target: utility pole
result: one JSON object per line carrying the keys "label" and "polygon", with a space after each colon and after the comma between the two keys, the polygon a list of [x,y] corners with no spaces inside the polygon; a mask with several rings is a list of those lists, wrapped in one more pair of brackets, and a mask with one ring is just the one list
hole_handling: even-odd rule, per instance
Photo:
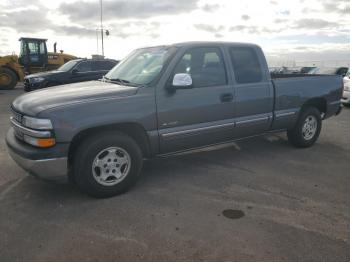
{"label": "utility pole", "polygon": [[101,34],[102,50],[102,56],[104,56],[104,43],[103,34],[104,36],[103,23],[102,8],[102,0],[100,0],[100,20]]}
{"label": "utility pole", "polygon": [[97,52],[96,54],[99,54],[99,39],[98,35],[99,33],[99,29],[96,29],[96,38],[97,50],[96,48]]}

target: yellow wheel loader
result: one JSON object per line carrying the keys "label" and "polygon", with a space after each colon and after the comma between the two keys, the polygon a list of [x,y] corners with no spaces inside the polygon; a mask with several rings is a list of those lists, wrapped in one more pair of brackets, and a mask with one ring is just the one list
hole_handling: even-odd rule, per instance
{"label": "yellow wheel loader", "polygon": [[64,54],[63,51],[57,52],[56,47],[56,42],[54,45],[54,52],[47,52],[46,39],[32,38],[20,38],[19,40],[21,43],[20,55],[11,55],[0,57],[0,90],[12,89],[16,86],[17,82],[22,82],[26,74],[29,74],[44,71],[54,70],[68,61],[76,58],[75,56]]}

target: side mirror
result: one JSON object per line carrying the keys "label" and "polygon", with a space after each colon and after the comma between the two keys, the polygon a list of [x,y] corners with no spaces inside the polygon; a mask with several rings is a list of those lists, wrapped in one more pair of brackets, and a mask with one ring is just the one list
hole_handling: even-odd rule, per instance
{"label": "side mirror", "polygon": [[78,69],[73,69],[71,72],[72,75],[75,75],[79,72]]}
{"label": "side mirror", "polygon": [[172,89],[183,89],[192,88],[193,83],[192,80],[191,75],[186,73],[178,73],[180,74],[175,74],[172,83]]}

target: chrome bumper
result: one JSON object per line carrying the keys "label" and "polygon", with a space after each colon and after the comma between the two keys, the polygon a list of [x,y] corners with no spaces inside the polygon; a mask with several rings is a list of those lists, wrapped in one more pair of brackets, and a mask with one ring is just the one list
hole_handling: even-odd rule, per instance
{"label": "chrome bumper", "polygon": [[67,157],[47,159],[33,160],[24,158],[16,153],[10,148],[8,148],[9,154],[16,163],[30,174],[38,177],[43,179],[52,180],[60,180],[63,178],[67,178],[68,169],[67,166]]}
{"label": "chrome bumper", "polygon": [[350,91],[344,91],[343,94],[341,101],[343,104],[350,104]]}

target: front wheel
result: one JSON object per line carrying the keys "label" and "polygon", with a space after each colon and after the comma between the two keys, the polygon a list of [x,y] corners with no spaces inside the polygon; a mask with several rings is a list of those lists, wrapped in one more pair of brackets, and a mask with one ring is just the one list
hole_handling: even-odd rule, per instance
{"label": "front wheel", "polygon": [[321,129],[322,125],[322,121],[320,113],[318,109],[314,107],[307,107],[301,112],[298,120],[294,128],[287,131],[288,140],[289,140],[291,144],[297,147],[301,148],[310,147],[315,143],[319,136]]}
{"label": "front wheel", "polygon": [[100,198],[109,197],[123,193],[129,190],[136,182],[142,166],[142,154],[140,148],[134,140],[125,134],[117,132],[109,132],[107,133],[101,133],[90,137],[83,141],[76,152],[73,161],[73,176],[77,186],[84,192],[92,196]]}
{"label": "front wheel", "polygon": [[0,67],[0,90],[5,90],[14,89],[17,83],[18,79],[15,73],[11,70],[7,68]]}

